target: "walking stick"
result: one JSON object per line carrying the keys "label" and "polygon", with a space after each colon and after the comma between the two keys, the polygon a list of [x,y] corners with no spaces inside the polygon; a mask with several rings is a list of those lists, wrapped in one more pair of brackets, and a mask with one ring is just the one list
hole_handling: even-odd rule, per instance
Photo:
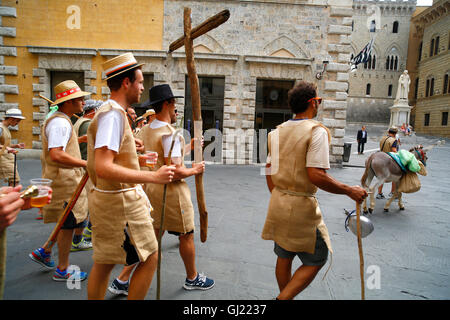
{"label": "walking stick", "polygon": [[[158,239],[158,253],[157,276],[157,294],[156,299],[160,301],[160,292],[161,276],[160,272],[161,268],[161,243],[163,230],[165,211],[166,198],[167,190],[167,185],[169,184],[165,184],[164,187],[163,196],[163,200],[161,214],[161,219],[159,232]],[[172,140],[171,145],[168,156],[168,160],[167,164],[170,165],[171,163],[171,158],[173,147],[174,147],[175,139],[179,134],[180,136],[182,131],[181,129],[177,129],[172,135]]]}
{"label": "walking stick", "polygon": [[356,213],[357,221],[356,219],[357,227],[357,234],[358,244],[360,263],[360,268],[361,288],[361,300],[365,300],[365,296],[364,277],[364,263],[363,252],[361,234],[360,213],[360,203],[356,202]]}
{"label": "walking stick", "polygon": [[13,180],[14,178],[13,183],[13,187],[17,186],[16,185],[16,162],[17,164],[16,159],[16,153],[14,153],[14,169]]}
{"label": "walking stick", "polygon": [[65,208],[63,213],[60,217],[56,225],[49,238],[46,242],[42,247],[44,249],[51,249],[54,245],[56,243],[56,239],[60,230],[62,226],[66,220],[69,214],[75,205],[89,177],[87,172],[85,172],[69,202]]}

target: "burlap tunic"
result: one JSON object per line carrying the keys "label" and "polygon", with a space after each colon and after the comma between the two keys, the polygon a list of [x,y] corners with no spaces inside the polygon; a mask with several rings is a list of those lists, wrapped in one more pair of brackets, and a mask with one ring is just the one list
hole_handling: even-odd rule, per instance
{"label": "burlap tunic", "polygon": [[395,138],[390,136],[386,136],[380,140],[380,150],[384,152],[389,152],[393,151],[391,149],[393,144],[396,140]]}
{"label": "burlap tunic", "polygon": [[[8,182],[13,182],[14,178],[14,154],[8,153],[6,147],[9,147],[11,143],[11,134],[8,128],[0,122],[0,126],[3,130],[2,129],[2,134],[0,137],[0,144],[3,146],[0,151],[0,180]],[[20,183],[20,177],[16,166],[16,184]]]}
{"label": "burlap tunic", "polygon": [[[53,190],[51,203],[43,207],[43,213],[44,223],[48,223],[57,222],[64,209],[64,201],[69,202],[83,176],[84,172],[83,168],[66,167],[51,160],[48,148],[48,139],[45,133],[46,128],[50,120],[56,117],[60,117],[66,119],[70,124],[72,128],[71,136],[66,146],[65,150],[70,156],[81,159],[77,136],[74,130],[69,117],[61,112],[54,112],[44,123],[41,134],[42,138],[42,152],[41,156],[42,170],[42,177],[53,180],[51,186]],[[87,217],[88,210],[87,195],[86,190],[83,189],[75,205],[72,210],[77,223],[83,222]]]}
{"label": "burlap tunic", "polygon": [[[261,238],[268,240],[273,240],[284,249],[293,252],[305,252],[313,254],[315,250],[316,234],[317,228],[331,253],[332,250],[328,232],[325,224],[315,195],[318,188],[309,181],[306,169],[306,153],[312,137],[312,131],[314,127],[321,126],[328,130],[318,122],[313,120],[302,120],[294,125],[288,126],[281,125],[269,134],[269,150],[271,157],[271,167],[276,170],[278,162],[278,171],[271,176],[274,186],[272,191],[267,215]],[[277,144],[279,152],[275,152]]]}
{"label": "burlap tunic", "polygon": [[119,150],[114,159],[115,164],[134,170],[140,169],[133,135],[127,120],[125,110],[112,102],[106,102],[97,112],[88,129],[88,163],[87,170],[94,186],[89,195],[89,201],[90,219],[92,226],[93,260],[98,263],[107,264],[126,264],[126,253],[122,246],[125,239],[124,230],[127,226],[127,232],[140,260],[145,261],[149,255],[157,251],[158,246],[152,223],[152,219],[150,215],[150,204],[140,185],[106,180],[97,176],[95,170],[95,142],[98,125],[98,116],[113,109],[120,111],[123,121],[124,132]]}
{"label": "burlap tunic", "polygon": [[[173,231],[183,234],[191,231],[195,229],[194,222],[194,210],[191,200],[191,196],[189,188],[185,180],[181,179],[168,184],[167,189],[166,196],[165,213],[163,230]],[[164,136],[170,135],[176,130],[169,124],[166,126],[155,129],[151,129],[149,125],[144,126],[140,131],[138,137],[144,141],[145,150],[158,151],[158,161],[153,170],[157,170],[164,165],[164,151],[162,139]],[[152,212],[152,216],[154,220],[154,226],[157,230],[161,228],[161,212],[162,212],[164,184],[152,184],[150,183],[145,185],[145,190],[154,208]],[[184,167],[184,150],[185,144],[184,139],[180,137],[181,141],[182,165]]]}

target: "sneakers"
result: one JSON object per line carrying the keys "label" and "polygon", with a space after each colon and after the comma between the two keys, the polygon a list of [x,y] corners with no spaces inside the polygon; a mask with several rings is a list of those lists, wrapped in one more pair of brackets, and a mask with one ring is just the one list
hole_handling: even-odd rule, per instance
{"label": "sneakers", "polygon": [[81,281],[87,279],[87,274],[86,272],[78,271],[73,270],[71,273],[67,272],[67,269],[61,272],[59,268],[56,268],[56,269],[53,276],[53,280],[58,281],[76,280]]}
{"label": "sneakers", "polygon": [[200,273],[198,273],[196,279],[192,281],[191,281],[186,278],[184,285],[184,289],[189,290],[197,290],[195,289],[202,290],[206,290],[210,289],[214,286],[215,282],[211,279]]}
{"label": "sneakers", "polygon": [[391,191],[388,195],[388,198],[392,198],[394,195]]}
{"label": "sneakers", "polygon": [[89,241],[85,241],[87,240],[83,237],[81,241],[79,243],[75,244],[72,242],[72,246],[70,251],[73,252],[78,251],[91,250],[92,248],[92,243]]}
{"label": "sneakers", "polygon": [[108,288],[109,291],[114,294],[119,295],[128,295],[129,282],[128,282],[124,284],[119,283],[117,279],[114,279],[114,280]]}
{"label": "sneakers", "polygon": [[55,265],[54,261],[51,260],[51,254],[46,254],[43,248],[38,248],[28,255],[34,261],[40,264],[44,267],[50,270],[54,269]]}
{"label": "sneakers", "polygon": [[83,238],[87,241],[91,241],[92,233],[91,229],[90,229],[87,227],[85,227],[83,231]]}
{"label": "sneakers", "polygon": [[376,199],[385,199],[385,197],[383,193],[378,193],[376,197]]}

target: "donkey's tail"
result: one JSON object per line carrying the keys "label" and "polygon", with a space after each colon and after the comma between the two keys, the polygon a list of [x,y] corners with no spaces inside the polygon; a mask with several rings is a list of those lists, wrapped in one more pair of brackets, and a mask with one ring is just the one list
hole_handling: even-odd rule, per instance
{"label": "donkey's tail", "polygon": [[363,188],[367,188],[368,187],[366,184],[366,180],[368,176],[369,170],[373,170],[371,168],[372,157],[373,159],[374,154],[371,154],[367,159],[365,163],[365,170],[361,179],[361,185]]}

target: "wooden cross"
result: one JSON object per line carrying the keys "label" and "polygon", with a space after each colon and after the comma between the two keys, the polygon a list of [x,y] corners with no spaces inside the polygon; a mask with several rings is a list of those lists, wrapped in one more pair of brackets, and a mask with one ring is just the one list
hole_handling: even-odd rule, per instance
{"label": "wooden cross", "polygon": [[[184,36],[173,42],[169,47],[169,54],[184,45],[185,49],[187,70],[190,83],[192,106],[194,125],[194,162],[198,163],[203,160],[201,143],[202,131],[201,104],[198,77],[196,72],[193,49],[193,40],[198,37],[217,27],[227,21],[230,15],[229,10],[225,10],[208,19],[193,29],[191,29],[191,8],[184,8]],[[205,242],[207,238],[208,216],[204,194],[203,179],[203,174],[195,175],[196,191],[198,208],[200,216],[200,236],[201,242]]]}

